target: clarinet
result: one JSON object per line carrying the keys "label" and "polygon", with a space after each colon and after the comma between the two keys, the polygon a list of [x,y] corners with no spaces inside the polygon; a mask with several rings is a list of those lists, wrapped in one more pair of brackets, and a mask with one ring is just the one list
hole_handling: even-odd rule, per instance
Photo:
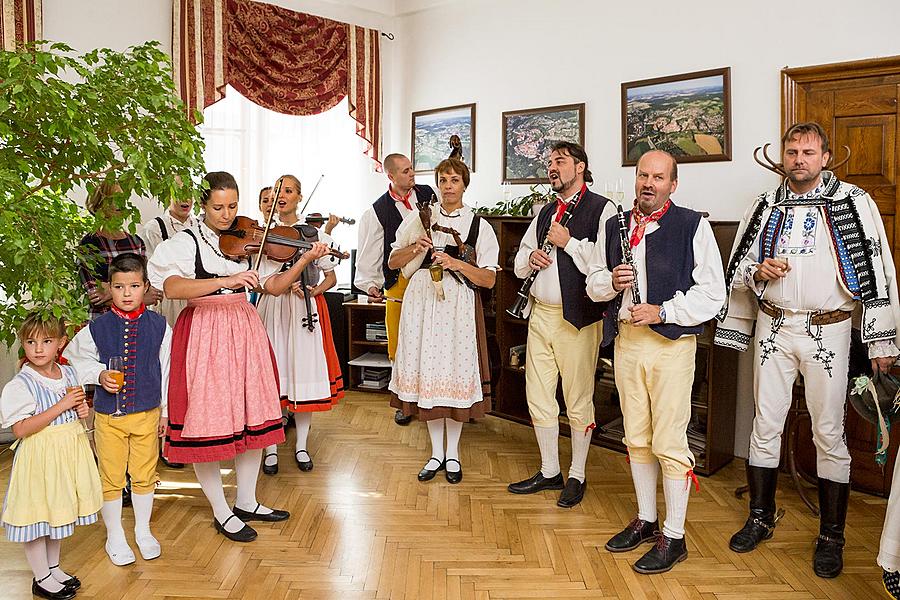
{"label": "clarinet", "polygon": [[[525,319],[524,311],[528,302],[530,290],[540,270],[541,269],[534,269],[524,281],[519,291],[513,306],[506,310],[507,314],[516,318]],[[580,193],[578,197],[569,202],[558,223],[564,227],[572,216],[575,207],[584,195]],[[549,226],[540,245],[540,249],[545,253],[549,254],[553,247],[553,243],[548,240],[550,228]]]}
{"label": "clarinet", "polygon": [[628,223],[626,222],[624,212],[621,205],[617,205],[617,216],[619,228],[619,234],[623,260],[623,264],[626,264],[632,267],[634,278],[631,287],[632,301],[635,306],[641,303],[637,277],[637,271],[631,249]]}

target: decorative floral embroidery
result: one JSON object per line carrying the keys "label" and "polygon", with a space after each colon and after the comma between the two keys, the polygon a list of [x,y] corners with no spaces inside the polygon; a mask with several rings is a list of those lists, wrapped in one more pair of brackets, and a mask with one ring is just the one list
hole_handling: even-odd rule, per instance
{"label": "decorative floral embroidery", "polygon": [[[811,324],[811,319],[814,313],[810,313],[807,319],[807,333],[816,343],[817,349],[812,358],[817,361],[822,363],[823,367],[828,374],[830,379],[833,375],[832,370],[833,368],[831,362],[835,356],[835,352],[825,348],[822,342],[822,326],[820,325],[813,327]],[[815,328],[815,333],[812,332]]]}
{"label": "decorative floral embroidery", "polygon": [[779,351],[775,342],[775,338],[784,320],[784,314],[782,313],[775,317],[771,317],[770,329],[769,336],[765,339],[760,339],[759,342],[761,350],[760,361],[760,365],[761,367],[771,355]]}

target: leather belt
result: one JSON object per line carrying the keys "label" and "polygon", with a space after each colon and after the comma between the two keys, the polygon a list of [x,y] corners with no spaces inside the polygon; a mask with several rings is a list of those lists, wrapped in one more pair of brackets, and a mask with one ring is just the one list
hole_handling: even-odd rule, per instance
{"label": "leather belt", "polygon": [[[825,312],[813,312],[810,317],[810,324],[816,326],[820,326],[838,323],[851,318],[851,311],[834,310]],[[771,317],[776,318],[780,318],[783,314],[783,310],[764,300],[759,303],[760,310]]]}

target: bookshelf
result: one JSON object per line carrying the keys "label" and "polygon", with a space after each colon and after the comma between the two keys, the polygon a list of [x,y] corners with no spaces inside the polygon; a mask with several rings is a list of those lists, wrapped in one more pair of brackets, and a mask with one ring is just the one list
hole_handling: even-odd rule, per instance
{"label": "bookshelf", "polygon": [[366,328],[369,323],[385,322],[385,303],[361,303],[357,299],[343,303],[346,314],[347,325],[348,371],[348,390],[388,394],[387,387],[380,389],[361,387],[363,367],[351,363],[367,353],[381,355],[387,360],[388,345],[386,341],[371,341],[366,339]]}

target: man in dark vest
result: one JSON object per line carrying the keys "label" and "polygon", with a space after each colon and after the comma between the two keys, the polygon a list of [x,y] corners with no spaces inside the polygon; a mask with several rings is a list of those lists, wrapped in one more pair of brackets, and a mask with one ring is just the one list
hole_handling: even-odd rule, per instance
{"label": "man in dark vest", "polygon": [[[396,352],[402,296],[409,281],[397,270],[388,268],[387,263],[397,230],[405,216],[415,208],[417,202],[428,201],[437,196],[429,185],[416,185],[414,169],[409,159],[401,154],[393,153],[384,158],[383,165],[389,180],[388,190],[361,216],[358,234],[358,247],[354,285],[367,293],[371,302],[387,302],[385,309],[389,359],[393,361]],[[395,414],[395,423],[406,426],[411,420],[398,409]]]}
{"label": "man in dark vest", "polygon": [[[604,319],[603,344],[615,343],[615,377],[623,418],[624,431],[639,512],[627,527],[608,541],[605,548],[612,552],[626,552],[654,539],[657,544],[633,565],[635,571],[645,574],[666,572],[688,556],[683,532],[691,483],[698,485],[693,472],[694,458],[688,446],[687,429],[691,414],[691,397],[698,335],[721,308],[726,298],[721,257],[710,225],[699,213],[673,204],[670,197],[678,185],[677,162],[667,151],[649,151],[637,162],[634,207],[625,213],[627,232],[621,231],[616,217],[607,221],[593,257],[586,292],[595,301],[611,301]],[[660,533],[656,508],[657,480],[661,466],[666,507],[665,521]],[[630,247],[633,264],[623,264],[623,245]],[[640,295],[636,304],[631,289],[635,284]]]}
{"label": "man in dark vest", "polygon": [[[585,279],[601,223],[615,214],[613,203],[608,199],[588,191],[586,183],[592,182],[585,151],[579,144],[561,141],[553,146],[547,167],[548,177],[557,199],[543,208],[527,229],[515,258],[515,275],[526,279],[534,270],[538,271],[530,290],[530,297],[526,313],[530,312],[526,350],[526,397],[541,456],[541,470],[531,477],[508,486],[510,493],[529,494],[545,490],[563,490],[557,502],[559,507],[570,508],[582,500],[586,488],[585,465],[594,426],[593,390],[601,333],[601,320],[606,304],[591,301],[585,293]],[[558,456],[559,410],[556,395],[558,378],[561,378],[567,416],[571,428],[572,462],[564,485]],[[558,223],[570,204],[574,203],[566,227]],[[545,239],[552,245],[549,254],[542,249]]]}

